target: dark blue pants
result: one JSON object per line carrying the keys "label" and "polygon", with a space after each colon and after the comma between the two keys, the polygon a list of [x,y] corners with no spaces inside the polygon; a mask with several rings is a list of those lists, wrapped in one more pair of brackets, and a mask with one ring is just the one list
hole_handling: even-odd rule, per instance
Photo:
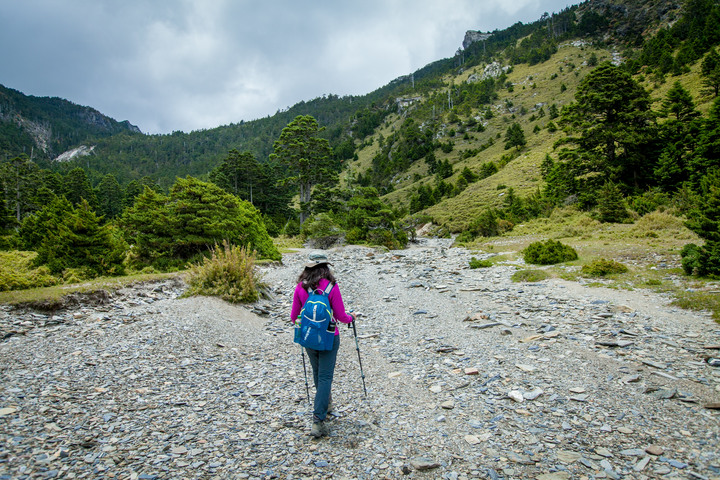
{"label": "dark blue pants", "polygon": [[307,348],[305,350],[309,358],[313,373],[313,379],[316,390],[314,405],[314,419],[323,421],[326,417],[329,402],[337,355],[339,349],[340,343],[339,335],[336,335],[333,344],[333,349],[326,351],[320,351]]}

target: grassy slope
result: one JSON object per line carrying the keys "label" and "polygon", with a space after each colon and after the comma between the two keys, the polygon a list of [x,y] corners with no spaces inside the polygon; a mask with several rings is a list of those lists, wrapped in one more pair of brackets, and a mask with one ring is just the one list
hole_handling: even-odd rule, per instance
{"label": "grassy slope", "polygon": [[[502,156],[514,152],[504,149],[504,133],[512,122],[518,122],[524,130],[527,144],[514,159],[496,174],[471,185],[457,197],[446,199],[425,211],[438,223],[449,227],[451,231],[460,231],[485,208],[501,206],[505,187],[513,187],[518,195],[527,195],[543,185],[539,167],[546,154],[554,154],[553,145],[563,134],[559,131],[551,133],[545,128],[550,119],[547,114],[549,105],[555,103],[559,109],[574,100],[574,94],[581,80],[592,68],[587,65],[587,60],[593,51],[600,62],[612,59],[612,51],[596,49],[592,47],[564,44],[550,60],[534,66],[516,65],[507,79],[514,84],[514,92],[503,89],[499,93],[499,98],[492,106],[495,116],[486,122],[486,132],[470,134],[470,140],[463,140],[461,135],[439,139],[453,141],[456,147],[448,155],[439,150],[434,153],[438,161],[449,159],[456,172],[448,181],[455,183],[460,171],[466,166],[476,172],[484,162],[493,161],[497,163]],[[677,77],[668,77],[664,83],[657,84],[651,78],[637,77],[656,101],[655,109],[659,108],[659,104],[675,81],[679,80],[692,94],[700,111],[707,114],[712,103],[711,97],[701,95],[701,80],[698,75],[699,65],[695,65],[689,74]],[[396,178],[396,189],[383,199],[394,206],[407,205],[410,197],[419,184],[434,184],[434,178],[428,176],[427,167],[423,161],[418,161],[407,172]],[[375,135],[373,144],[360,150],[356,161],[349,166],[357,172],[369,169],[373,156],[378,152],[377,139],[381,133],[385,138],[402,123],[402,118],[394,113]],[[476,66],[452,78],[446,77],[446,83],[463,84],[472,73],[481,73],[483,66]],[[491,138],[495,139],[495,144],[473,157],[461,160],[462,152],[469,149],[477,149]],[[506,106],[506,100],[511,101],[514,108],[524,107],[526,114],[511,113]],[[531,122],[532,116],[543,103],[546,115]],[[536,124],[541,128],[539,133],[532,133]],[[561,92],[562,83],[568,88]],[[422,178],[415,182],[416,174]],[[472,115],[480,115],[478,110]]]}
{"label": "grassy slope", "polygon": [[[678,306],[711,311],[720,322],[720,303],[717,283],[684,276],[680,267],[680,250],[687,243],[703,243],[698,237],[684,226],[682,220],[666,213],[655,212],[628,224],[601,224],[584,213],[569,208],[556,210],[550,218],[540,218],[518,226],[501,237],[480,239],[467,246],[481,254],[500,254],[492,262],[513,262],[522,257],[522,251],[530,242],[552,238],[576,248],[580,257],[577,261],[562,265],[543,268],[555,276],[624,289],[648,288],[671,294]],[[458,136],[440,141],[452,140],[456,146],[448,155],[436,150],[437,160],[449,159],[458,173],[466,166],[477,172],[484,161],[498,162],[506,153],[503,139],[508,126],[516,121],[522,126],[528,143],[514,159],[496,174],[471,185],[457,197],[447,199],[426,210],[437,224],[445,225],[452,231],[460,231],[486,207],[501,206],[506,187],[512,187],[520,195],[527,195],[543,185],[539,167],[546,154],[554,155],[553,145],[563,134],[559,131],[551,134],[545,127],[550,120],[547,107],[554,102],[559,109],[574,100],[574,93],[583,77],[592,69],[586,62],[594,51],[600,62],[612,59],[613,51],[595,49],[589,46],[565,45],[548,61],[534,66],[516,65],[507,77],[514,85],[513,93],[503,89],[493,107],[495,117],[486,122],[486,132],[472,133],[469,142]],[[714,99],[703,94],[698,63],[685,75],[667,78],[664,82],[640,75],[636,78],[650,93],[656,110],[676,80],[692,93],[698,109],[706,116]],[[395,191],[385,196],[384,200],[396,206],[407,205],[411,194],[420,183],[434,184],[434,178],[428,177],[426,164],[420,160],[398,180]],[[601,279],[584,279],[579,275],[580,266],[599,258],[613,259],[630,267],[628,273]],[[361,150],[352,168],[361,171],[366,170],[377,150],[377,142]],[[474,157],[461,160],[463,150],[479,147],[490,138],[495,138],[495,144]],[[482,67],[475,67],[453,78],[446,78],[446,83],[462,84],[472,73],[480,73]],[[394,114],[379,133],[387,137],[393,128],[397,128],[403,119]],[[527,111],[526,115],[513,114],[505,107],[506,99]],[[545,104],[545,116],[534,121],[530,120],[538,104]],[[543,129],[536,134],[532,131],[536,124]],[[457,173],[448,180],[454,183],[457,179]],[[416,173],[423,177],[418,181],[413,180]],[[568,88],[561,93],[562,83]]]}

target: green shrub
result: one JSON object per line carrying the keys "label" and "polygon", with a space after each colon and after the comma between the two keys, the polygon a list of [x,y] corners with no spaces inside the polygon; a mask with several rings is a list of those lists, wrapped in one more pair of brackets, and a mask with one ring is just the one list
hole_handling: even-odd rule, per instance
{"label": "green shrub", "polygon": [[614,274],[626,273],[628,269],[625,265],[614,260],[600,259],[595,260],[582,266],[581,271],[582,274],[589,277],[599,277]]}
{"label": "green shrub", "polygon": [[686,275],[693,275],[696,270],[699,266],[699,261],[700,247],[693,243],[685,245],[682,249],[680,254],[682,259],[682,267]]}
{"label": "green shrub", "polygon": [[619,187],[615,184],[611,182],[606,182],[602,188],[598,191],[598,218],[601,222],[608,223],[621,223],[627,220],[629,216],[624,199]]}
{"label": "green shrub", "polygon": [[124,263],[127,247],[116,228],[109,224],[101,225],[101,220],[84,199],[76,206],[71,205],[64,197],[56,198],[35,215],[26,218],[21,227],[21,234],[24,244],[39,253],[33,261],[34,266],[46,265],[55,276],[67,269],[84,269],[87,273],[88,278],[105,275],[124,275]]}
{"label": "green shrub", "polygon": [[477,259],[476,257],[472,257],[469,262],[469,267],[472,269],[483,268],[487,268],[492,266],[493,265],[491,261],[487,259],[483,260]]}
{"label": "green shrub", "polygon": [[529,245],[523,251],[524,258],[525,262],[530,264],[545,265],[555,264],[575,260],[578,258],[577,252],[572,247],[565,245],[558,241],[552,240],[548,240],[544,242],[534,242]]}
{"label": "green shrub", "polygon": [[663,192],[658,189],[651,189],[633,198],[630,202],[630,207],[640,215],[646,215],[660,208],[670,204],[670,199],[668,194]]}
{"label": "green shrub", "polygon": [[368,242],[372,245],[376,245],[383,246],[389,249],[393,249],[396,248],[395,238],[390,230],[381,228],[368,232],[366,237]]}
{"label": "green shrub", "polygon": [[497,212],[489,209],[484,211],[474,220],[470,224],[468,230],[475,236],[490,237],[499,235],[498,220]]}
{"label": "green shrub", "polygon": [[341,228],[329,214],[325,213],[320,213],[308,219],[301,225],[301,234],[312,248],[327,249],[339,242],[343,236],[343,232]]}
{"label": "green shrub", "polygon": [[519,270],[512,275],[511,278],[512,281],[517,283],[522,282],[536,282],[544,280],[550,277],[548,273],[542,270],[523,269],[525,270]]}
{"label": "green shrub", "polygon": [[457,236],[456,241],[456,242],[461,243],[468,243],[473,241],[474,240],[474,236],[471,231],[465,230]]}
{"label": "green shrub", "polygon": [[6,291],[17,290],[50,286],[60,283],[59,279],[53,276],[48,268],[44,266],[34,268],[32,264],[37,255],[35,252],[17,251],[9,251],[5,252],[0,252],[0,291]]}
{"label": "green shrub", "polygon": [[255,270],[255,253],[249,253],[245,247],[232,246],[226,240],[221,247],[216,245],[211,251],[211,256],[192,266],[187,277],[189,287],[184,296],[201,295],[216,296],[233,303],[251,303],[257,301],[260,295],[259,289],[264,287]]}
{"label": "green shrub", "polygon": [[268,234],[260,213],[251,203],[237,198],[213,184],[200,181],[192,177],[177,179],[168,196],[161,195],[147,188],[135,198],[135,203],[124,212],[119,222],[128,242],[134,245],[132,262],[137,269],[150,264],[159,270],[170,270],[184,266],[193,257],[205,254],[210,246],[226,240],[233,244],[246,246],[256,252],[260,258],[280,260],[281,256]]}

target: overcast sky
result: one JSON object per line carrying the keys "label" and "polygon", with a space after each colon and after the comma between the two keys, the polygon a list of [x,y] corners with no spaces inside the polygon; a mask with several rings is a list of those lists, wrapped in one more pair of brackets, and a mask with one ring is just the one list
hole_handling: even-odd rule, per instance
{"label": "overcast sky", "polygon": [[544,12],[555,13],[578,1],[558,0],[171,0],[0,0],[0,84],[34,96],[57,96],[81,105],[88,105],[117,120],[128,120],[146,133],[169,133],[175,130],[190,131],[265,117],[300,102],[328,94],[363,95],[439,59],[452,57],[461,44],[466,30],[490,31],[505,28],[519,21],[527,23],[537,20]]}

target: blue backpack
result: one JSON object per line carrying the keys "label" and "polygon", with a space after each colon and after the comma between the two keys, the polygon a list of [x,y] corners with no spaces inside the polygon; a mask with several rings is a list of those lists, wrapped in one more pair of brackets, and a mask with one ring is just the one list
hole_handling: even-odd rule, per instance
{"label": "blue backpack", "polygon": [[334,285],[329,283],[325,290],[319,289],[308,289],[309,296],[301,310],[299,318],[295,321],[294,336],[294,342],[299,344],[304,347],[322,351],[331,350],[333,347],[336,326],[329,300],[329,294]]}

